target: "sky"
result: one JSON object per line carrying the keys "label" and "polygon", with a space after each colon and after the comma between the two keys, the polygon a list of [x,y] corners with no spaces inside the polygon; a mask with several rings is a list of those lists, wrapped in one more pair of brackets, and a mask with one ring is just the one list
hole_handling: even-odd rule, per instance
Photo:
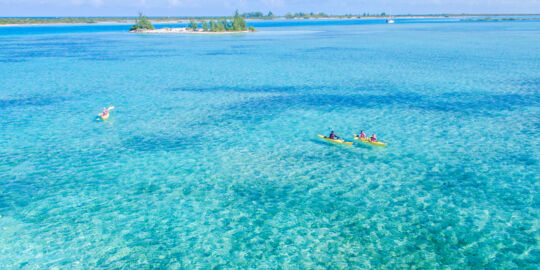
{"label": "sky", "polygon": [[11,17],[34,16],[38,17],[75,16],[136,16],[139,10],[150,16],[191,16],[214,15],[230,15],[237,9],[241,12],[257,11],[266,12],[271,11],[275,14],[282,15],[288,12],[323,12],[329,14],[348,14],[379,13],[384,12],[388,14],[435,14],[450,13],[454,14],[469,13],[540,13],[540,0],[0,0],[0,17]]}

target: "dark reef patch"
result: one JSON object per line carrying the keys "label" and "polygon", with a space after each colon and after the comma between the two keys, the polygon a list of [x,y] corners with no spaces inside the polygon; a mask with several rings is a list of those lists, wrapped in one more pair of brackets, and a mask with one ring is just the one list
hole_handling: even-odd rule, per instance
{"label": "dark reef patch", "polygon": [[36,96],[32,97],[23,98],[15,99],[0,99],[0,109],[10,108],[11,107],[34,106],[46,106],[61,102],[65,100],[65,98],[57,97],[51,97]]}

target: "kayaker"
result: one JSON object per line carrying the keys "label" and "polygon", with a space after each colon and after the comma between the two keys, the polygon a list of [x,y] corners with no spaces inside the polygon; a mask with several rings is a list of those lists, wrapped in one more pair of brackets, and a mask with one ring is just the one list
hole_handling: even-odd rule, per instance
{"label": "kayaker", "polygon": [[360,132],[360,136],[359,137],[363,139],[366,139],[367,137],[363,130]]}
{"label": "kayaker", "polygon": [[372,134],[371,139],[370,137],[371,142],[376,142],[377,140],[376,135],[374,134]]}
{"label": "kayaker", "polygon": [[335,134],[333,130],[332,130],[328,138],[332,139],[336,139],[337,136]]}
{"label": "kayaker", "polygon": [[106,117],[107,116],[109,112],[107,108],[103,108],[102,117]]}

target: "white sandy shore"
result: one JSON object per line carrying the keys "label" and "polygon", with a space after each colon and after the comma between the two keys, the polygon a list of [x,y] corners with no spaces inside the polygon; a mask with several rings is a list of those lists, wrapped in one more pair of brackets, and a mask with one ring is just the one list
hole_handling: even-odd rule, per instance
{"label": "white sandy shore", "polygon": [[188,30],[185,28],[159,28],[161,29],[147,30],[149,29],[139,30],[134,30],[129,32],[136,33],[166,33],[185,34],[221,34],[242,33],[248,33],[251,31],[239,31],[219,32],[210,32],[196,31]]}

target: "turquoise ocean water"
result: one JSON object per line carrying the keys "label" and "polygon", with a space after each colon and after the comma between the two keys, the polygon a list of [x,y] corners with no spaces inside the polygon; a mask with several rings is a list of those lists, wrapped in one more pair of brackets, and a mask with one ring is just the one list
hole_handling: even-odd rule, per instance
{"label": "turquoise ocean water", "polygon": [[[168,268],[173,269],[210,268],[325,269],[371,268],[474,269],[535,269],[540,260],[540,161],[540,22],[459,22],[451,20],[399,20],[392,26],[379,21],[256,22],[258,33],[222,35],[151,35],[126,33],[127,25],[0,27],[0,269]],[[316,134],[328,134],[331,128],[348,140],[362,129],[389,144],[386,148],[332,145],[318,139]],[[106,106],[115,105],[108,122],[95,122],[95,116]]]}

